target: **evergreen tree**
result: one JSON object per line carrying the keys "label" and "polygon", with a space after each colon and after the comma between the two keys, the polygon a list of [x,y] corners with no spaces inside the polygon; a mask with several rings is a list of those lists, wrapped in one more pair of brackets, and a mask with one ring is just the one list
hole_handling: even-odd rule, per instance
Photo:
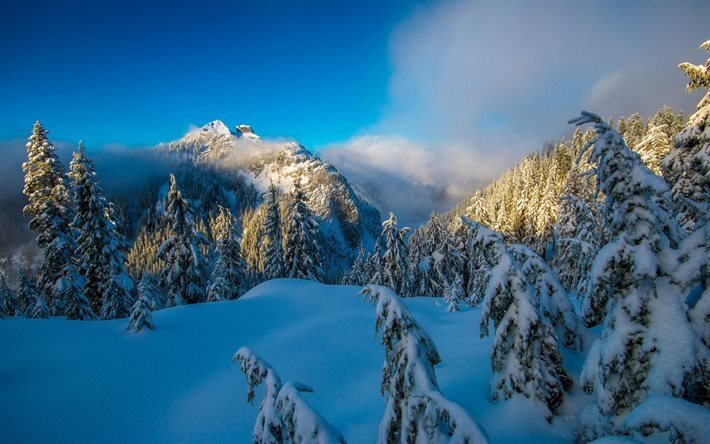
{"label": "evergreen tree", "polygon": [[665,124],[654,125],[650,124],[647,132],[643,139],[638,144],[635,150],[640,154],[643,161],[656,175],[662,175],[662,160],[672,151],[673,145],[671,138],[668,134],[669,131]]}
{"label": "evergreen tree", "polygon": [[358,248],[358,254],[352,266],[345,274],[341,282],[344,285],[350,285],[363,286],[367,284],[369,280],[367,269],[367,254],[362,244],[360,244]]}
{"label": "evergreen tree", "polygon": [[436,346],[425,330],[419,325],[397,295],[389,288],[371,285],[364,288],[360,294],[376,306],[376,333],[381,334],[385,357],[381,381],[381,393],[387,397],[386,409],[380,424],[377,443],[459,442],[464,443],[488,442],[485,435],[476,423],[461,407],[445,398],[438,387],[434,366],[442,362]]}
{"label": "evergreen tree", "polygon": [[279,207],[279,191],[275,185],[271,183],[267,192],[265,204],[266,214],[264,224],[264,235],[263,239],[266,244],[264,272],[266,279],[273,279],[285,277],[286,273],[284,261],[284,257],[282,233],[282,225]]}
{"label": "evergreen tree", "polygon": [[17,299],[16,314],[22,315],[26,318],[31,318],[36,302],[39,297],[39,293],[35,284],[34,280],[21,271],[19,273],[19,281],[17,295]]}
{"label": "evergreen tree", "polygon": [[582,350],[582,332],[581,323],[568,296],[566,291],[554,273],[543,259],[525,245],[512,245],[508,249],[520,266],[527,283],[533,289],[539,313],[546,318],[550,325],[554,327],[561,344],[566,348],[578,350]]}
{"label": "evergreen tree", "polygon": [[571,387],[571,380],[562,366],[562,360],[554,330],[542,313],[532,288],[527,284],[525,274],[505,246],[499,235],[471,221],[465,221],[478,248],[488,263],[486,285],[483,291],[484,301],[480,330],[482,338],[488,335],[491,321],[495,330],[494,342],[491,354],[491,365],[494,373],[490,388],[493,400],[508,399],[516,393],[538,400],[545,409],[548,421],[557,407],[562,403],[564,392]]}
{"label": "evergreen tree", "polygon": [[286,212],[288,223],[284,247],[284,259],[287,276],[291,278],[316,280],[321,281],[323,277],[322,264],[318,240],[319,228],[306,204],[307,198],[301,187],[300,182],[296,181],[287,206]]}
{"label": "evergreen tree", "polygon": [[0,320],[10,316],[14,310],[13,309],[13,303],[11,298],[11,294],[3,275],[0,271]]}
{"label": "evergreen tree", "polygon": [[102,319],[122,318],[128,316],[133,299],[131,294],[134,284],[125,269],[124,251],[128,244],[119,230],[117,218],[111,203],[106,200],[95,173],[93,164],[86,154],[84,146],[80,144],[72,159],[70,171],[76,206],[76,214],[73,224],[80,234],[77,240],[79,257],[83,273],[86,279],[85,292],[90,301],[94,312],[99,312]]}
{"label": "evergreen tree", "polygon": [[410,229],[406,227],[400,231],[397,227],[397,217],[391,212],[389,219],[383,222],[383,229],[381,234],[377,241],[375,259],[373,259],[373,265],[376,271],[372,279],[373,283],[386,286],[392,289],[396,294],[409,295],[411,285],[407,277],[407,263],[408,251],[405,237]]}
{"label": "evergreen tree", "polygon": [[[47,132],[38,120],[34,125],[29,141],[26,145],[27,149],[28,159],[22,166],[25,175],[23,192],[28,199],[28,203],[24,208],[25,214],[32,217],[42,214],[42,208],[46,201],[51,199],[51,192],[64,175],[64,168],[56,154],[56,149],[47,137]],[[39,235],[46,234],[40,231]]]}
{"label": "evergreen tree", "polygon": [[84,291],[85,285],[85,280],[77,271],[73,264],[69,263],[65,269],[62,281],[62,285],[60,292],[64,301],[66,301],[66,309],[65,313],[68,320],[94,320],[96,316],[91,307],[91,303],[86,296]]}
{"label": "evergreen tree", "polygon": [[464,300],[465,294],[463,286],[463,281],[461,275],[457,275],[451,283],[447,285],[444,294],[444,299],[448,305],[448,311],[452,312],[459,311],[460,304]]}
{"label": "evergreen tree", "polygon": [[[587,296],[598,310],[606,313],[603,334],[593,345],[587,357],[582,375],[583,388],[597,393],[597,402],[588,406],[583,412],[579,435],[581,440],[591,440],[615,431],[620,419],[652,395],[693,397],[697,379],[708,369],[699,359],[704,351],[697,335],[691,326],[681,299],[680,289],[672,281],[662,257],[673,256],[679,240],[679,231],[664,198],[668,193],[667,184],[644,165],[637,154],[628,149],[621,136],[595,114],[583,112],[581,116],[569,122],[578,125],[593,123],[597,135],[589,155],[589,161],[596,164],[598,190],[606,195],[605,208],[609,220],[610,242],[601,249],[594,263]],[[673,339],[667,336],[668,327],[673,329]]]}
{"label": "evergreen tree", "polygon": [[215,221],[214,234],[217,244],[217,250],[219,257],[213,271],[210,285],[207,294],[207,300],[213,301],[238,299],[245,287],[245,264],[241,257],[240,250],[240,242],[236,233],[236,222],[231,213],[227,208],[220,206],[218,216]]}
{"label": "evergreen tree", "polygon": [[42,293],[38,291],[36,294],[36,298],[32,307],[30,317],[33,319],[46,319],[49,317],[50,313],[49,309],[47,305],[44,297]]}
{"label": "evergreen tree", "polygon": [[128,329],[137,332],[141,331],[145,327],[151,329],[155,328],[152,320],[152,316],[151,312],[156,309],[156,302],[154,299],[154,291],[151,283],[145,274],[138,285],[138,296],[136,301],[132,307],[129,319]]}
{"label": "evergreen tree", "polygon": [[280,377],[274,368],[247,347],[241,347],[233,356],[233,362],[238,363],[247,380],[248,389],[247,394],[247,402],[252,403],[255,396],[255,387],[263,383],[265,387],[263,400],[260,404],[253,431],[253,440],[255,444],[299,443],[330,444],[344,444],[345,440],[337,429],[330,424],[315,410],[306,401],[300,393],[313,392],[312,388],[297,382],[289,382],[282,384]]}
{"label": "evergreen tree", "polygon": [[[708,203],[710,198],[710,132],[710,66],[710,57],[703,66],[686,63],[681,63],[680,68],[690,79],[686,90],[705,89],[706,93],[697,106],[697,110],[689,119],[685,127],[674,139],[675,148],[663,162],[664,174],[671,184],[672,198],[679,211],[677,217],[682,226],[687,230],[691,231],[707,222]],[[710,39],[701,45],[701,49],[710,50]]]}
{"label": "evergreen tree", "polygon": [[70,225],[74,216],[68,192],[64,184],[64,180],[60,178],[50,194],[50,198],[44,201],[40,208],[40,213],[35,216],[30,223],[30,228],[40,233],[37,239],[38,246],[44,250],[44,261],[40,268],[38,279],[38,286],[48,299],[51,314],[55,316],[64,316],[67,302],[64,292],[66,287],[72,284],[63,280],[67,279],[73,279],[76,272],[73,256],[77,248],[75,237],[75,232]]}
{"label": "evergreen tree", "polygon": [[166,198],[166,206],[168,219],[170,226],[170,236],[161,246],[158,253],[165,259],[166,266],[161,275],[162,284],[167,288],[166,306],[170,307],[190,303],[195,303],[203,301],[205,297],[205,283],[207,271],[207,265],[200,246],[207,243],[206,239],[195,227],[193,211],[189,203],[183,196],[176,183],[175,176],[170,174],[170,189]]}

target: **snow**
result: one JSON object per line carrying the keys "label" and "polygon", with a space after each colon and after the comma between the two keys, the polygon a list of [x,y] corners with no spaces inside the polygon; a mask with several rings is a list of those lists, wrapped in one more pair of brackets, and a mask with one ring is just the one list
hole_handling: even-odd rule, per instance
{"label": "snow", "polygon": [[[13,319],[0,321],[0,335],[4,344],[0,360],[0,415],[4,420],[0,432],[0,442],[55,442],[59,436],[66,442],[250,442],[258,407],[245,402],[246,381],[230,357],[245,345],[274,366],[286,381],[299,381],[315,389],[302,397],[351,443],[374,442],[385,407],[385,398],[379,394],[383,352],[379,341],[373,339],[374,308],[357,297],[359,286],[328,286],[307,281],[274,280],[254,288],[239,300],[177,307],[153,312],[154,330],[126,331],[127,320],[97,321],[35,320]],[[576,388],[569,393],[552,424],[548,424],[537,402],[515,395],[511,400],[492,403],[489,397],[491,339],[479,339],[480,309],[463,307],[461,312],[451,313],[439,299],[411,298],[401,301],[435,342],[443,363],[436,367],[437,382],[448,400],[461,406],[487,433],[491,442],[572,442],[580,408],[591,400]],[[564,358],[575,380],[582,358],[572,352]],[[257,387],[257,398],[261,399],[262,389]]]}

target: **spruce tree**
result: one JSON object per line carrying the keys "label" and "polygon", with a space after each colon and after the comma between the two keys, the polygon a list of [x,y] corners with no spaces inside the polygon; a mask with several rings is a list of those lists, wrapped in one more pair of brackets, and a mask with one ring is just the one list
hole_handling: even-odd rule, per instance
{"label": "spruce tree", "polygon": [[167,289],[166,307],[202,302],[205,298],[207,265],[200,246],[208,242],[203,235],[196,230],[194,219],[194,214],[189,202],[184,198],[176,183],[175,176],[170,174],[170,189],[166,198],[166,205],[167,215],[170,227],[170,237],[161,245],[158,254],[165,259],[166,266],[161,275],[161,281]]}
{"label": "spruce tree", "polygon": [[64,280],[73,278],[72,274],[76,273],[74,261],[74,254],[77,248],[75,237],[75,231],[71,225],[74,215],[69,195],[63,179],[59,178],[49,197],[40,207],[40,213],[35,216],[30,223],[30,228],[40,233],[37,239],[38,246],[44,250],[44,261],[39,270],[38,287],[47,297],[51,314],[55,316],[64,315],[67,303],[65,292],[66,287],[72,285]]}
{"label": "spruce tree", "polygon": [[[663,162],[664,174],[672,186],[671,190],[673,200],[678,210],[677,218],[681,225],[688,231],[692,231],[707,222],[708,204],[710,197],[710,134],[710,57],[703,65],[695,65],[688,63],[680,63],[680,69],[690,78],[686,90],[705,89],[706,93],[697,106],[697,110],[689,119],[685,127],[674,139],[675,148]],[[710,50],[710,39],[701,45],[701,49]]]}
{"label": "spruce tree", "polygon": [[444,299],[448,305],[448,311],[452,312],[459,311],[460,306],[465,297],[465,292],[463,286],[463,280],[461,275],[456,275],[452,282],[447,285],[444,294]]}
{"label": "spruce tree", "polygon": [[420,326],[400,299],[391,289],[370,284],[359,293],[376,306],[375,331],[382,337],[381,342],[385,352],[385,360],[381,380],[381,392],[387,399],[386,408],[380,424],[377,443],[400,443],[439,442],[484,443],[488,441],[477,424],[461,407],[445,398],[439,389],[434,366],[440,363],[441,359],[435,344],[426,331]]}
{"label": "spruce tree", "polygon": [[154,329],[151,312],[156,309],[156,302],[154,299],[154,294],[152,286],[147,278],[143,278],[139,281],[138,288],[138,296],[136,301],[132,307],[129,319],[128,329],[137,332],[141,331],[144,328]]}
{"label": "spruce tree", "polygon": [[[597,309],[605,313],[604,331],[589,351],[582,374],[582,383],[585,391],[597,393],[597,401],[584,410],[578,435],[581,440],[591,440],[617,431],[618,424],[628,412],[641,405],[652,395],[694,397],[698,380],[707,380],[707,363],[702,345],[687,316],[680,289],[671,279],[671,272],[661,258],[674,256],[681,235],[669,209],[667,184],[645,166],[637,154],[629,149],[620,135],[594,113],[582,112],[581,116],[569,122],[578,125],[592,123],[597,134],[591,145],[589,161],[596,164],[597,187],[606,197],[604,209],[608,214],[610,241],[600,251],[594,263],[587,296]],[[669,328],[674,330],[671,338],[667,333]]]}
{"label": "spruce tree", "polygon": [[49,317],[50,313],[49,307],[47,305],[44,297],[42,293],[38,291],[36,294],[36,298],[32,307],[30,317],[33,319],[46,319]]}
{"label": "spruce tree", "polygon": [[232,361],[239,364],[241,370],[246,378],[248,387],[247,396],[247,402],[251,404],[255,396],[255,388],[259,385],[264,384],[264,396],[260,404],[253,431],[253,442],[259,444],[294,443],[335,444],[345,444],[345,441],[338,430],[326,421],[321,414],[311,407],[301,393],[313,392],[312,388],[297,382],[289,382],[282,384],[280,376],[272,366],[247,347],[241,347],[233,356]]}
{"label": "spruce tree", "polygon": [[287,276],[291,278],[316,280],[321,281],[323,277],[322,262],[319,243],[319,228],[306,204],[307,198],[301,187],[300,181],[296,181],[289,200],[287,204],[286,215],[288,223],[286,230],[286,236],[284,244],[284,259]]}
{"label": "spruce tree", "polygon": [[264,223],[264,240],[266,243],[264,273],[266,279],[275,279],[285,277],[286,273],[284,261],[284,257],[282,231],[282,224],[279,207],[279,192],[277,187],[272,182],[267,191],[265,204],[266,213]]}
{"label": "spruce tree", "polygon": [[490,389],[493,400],[510,399],[516,392],[540,402],[549,421],[558,406],[562,403],[564,392],[571,387],[571,380],[563,368],[555,332],[520,266],[506,247],[501,236],[473,221],[463,218],[462,223],[467,226],[472,245],[485,263],[484,272],[486,276],[480,280],[481,288],[477,290],[483,295],[483,308],[480,329],[481,337],[488,336],[491,323],[495,331],[491,360],[493,374]]}
{"label": "spruce tree", "polygon": [[341,282],[342,285],[348,285],[363,286],[367,284],[369,280],[367,270],[367,254],[362,244],[360,244],[358,248],[358,254],[350,269],[345,274]]}
{"label": "spruce tree", "polygon": [[374,264],[377,268],[375,274],[372,279],[373,283],[386,286],[393,290],[396,294],[404,296],[409,296],[412,285],[407,276],[407,267],[408,250],[406,240],[406,235],[410,229],[406,227],[400,231],[397,227],[397,217],[391,212],[390,217],[382,223],[383,229],[376,246],[377,251],[376,260]]}
{"label": "spruce tree", "polygon": [[207,301],[231,300],[238,299],[245,287],[246,280],[245,271],[245,264],[240,255],[240,242],[236,233],[236,222],[229,209],[220,206],[213,231],[217,244],[218,258],[211,277],[211,282],[207,294]]}
{"label": "spruce tree", "polygon": [[23,192],[28,199],[28,203],[24,208],[24,213],[30,217],[34,217],[42,213],[42,208],[46,201],[51,199],[51,192],[63,177],[65,172],[63,167],[56,154],[56,149],[47,137],[47,132],[38,120],[34,125],[29,141],[26,145],[27,149],[28,159],[22,166],[25,175]]}
{"label": "spruce tree", "polygon": [[96,177],[93,164],[86,154],[84,146],[80,144],[73,157],[70,167],[70,173],[76,206],[76,214],[73,225],[79,233],[77,250],[82,268],[82,272],[86,279],[85,288],[86,297],[91,301],[92,309],[95,313],[99,313],[102,319],[122,318],[128,316],[133,301],[132,294],[134,283],[125,270],[125,259],[123,251],[127,248],[127,242],[119,231],[117,217],[111,203],[107,201]]}
{"label": "spruce tree", "polygon": [[19,284],[18,284],[16,313],[27,318],[31,318],[39,295],[36,285],[33,279],[27,276],[24,272],[20,271],[19,274]]}
{"label": "spruce tree", "polygon": [[0,271],[0,320],[10,316],[13,311],[13,303],[11,299],[11,294],[3,275]]}

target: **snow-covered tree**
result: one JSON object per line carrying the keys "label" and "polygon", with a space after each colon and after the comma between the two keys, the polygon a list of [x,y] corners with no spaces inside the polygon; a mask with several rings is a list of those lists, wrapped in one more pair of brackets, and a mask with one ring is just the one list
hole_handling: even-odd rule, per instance
{"label": "snow-covered tree", "polygon": [[[678,67],[690,78],[686,90],[705,89],[706,93],[697,106],[697,110],[689,119],[684,129],[674,139],[675,148],[663,162],[664,174],[671,184],[672,198],[678,209],[678,220],[685,229],[689,231],[695,230],[696,226],[707,222],[708,204],[710,200],[710,57],[703,65],[695,65],[688,63],[683,63]],[[710,50],[710,39],[701,45],[701,49]]]}
{"label": "snow-covered tree", "polygon": [[201,247],[208,242],[203,235],[197,231],[194,220],[194,215],[189,202],[183,196],[177,185],[175,176],[170,174],[170,189],[166,198],[166,206],[170,229],[170,236],[161,246],[158,253],[164,258],[166,266],[161,275],[162,284],[167,288],[166,306],[170,307],[190,303],[195,303],[203,301],[205,297],[207,266]]}
{"label": "snow-covered tree", "polygon": [[462,218],[462,223],[468,225],[473,244],[480,253],[486,265],[483,269],[486,275],[481,281],[482,287],[479,291],[483,294],[483,309],[480,329],[481,337],[488,336],[491,322],[495,331],[491,360],[493,375],[490,387],[493,400],[508,399],[517,393],[539,401],[545,409],[548,420],[563,400],[564,392],[570,388],[571,380],[563,368],[555,332],[539,303],[533,289],[528,283],[524,272],[504,244],[501,236],[473,221]]}
{"label": "snow-covered tree", "polygon": [[299,181],[296,181],[287,203],[286,214],[287,223],[284,247],[284,260],[287,277],[301,279],[309,279],[319,281],[323,280],[323,268],[319,243],[319,227],[306,204],[307,198]]}
{"label": "snow-covered tree", "polygon": [[156,307],[154,288],[145,274],[138,284],[138,296],[136,301],[132,307],[129,319],[128,329],[138,332],[145,327],[151,329],[155,329],[152,319],[152,312]]}
{"label": "snow-covered tree", "polygon": [[27,276],[24,272],[20,271],[19,274],[19,279],[18,288],[16,296],[17,303],[16,308],[16,314],[22,315],[26,318],[31,318],[37,300],[40,296],[33,278]]}
{"label": "snow-covered tree", "polygon": [[65,266],[62,277],[58,284],[57,291],[61,298],[66,304],[65,314],[67,319],[72,320],[94,320],[96,316],[91,307],[91,304],[85,294],[85,279],[79,272],[72,262],[68,262]]}
{"label": "snow-covered tree", "polygon": [[267,279],[274,279],[287,276],[284,261],[284,257],[282,231],[282,225],[279,207],[279,192],[277,187],[272,182],[266,194],[266,199],[264,204],[266,208],[266,213],[263,230],[264,234],[263,238],[266,243],[264,271],[264,274]]}
{"label": "snow-covered tree", "polygon": [[220,206],[213,230],[213,235],[217,243],[217,252],[219,256],[214,268],[207,294],[207,300],[212,301],[237,299],[246,287],[246,267],[240,253],[240,241],[236,232],[236,222],[229,209]]}
{"label": "snow-covered tree", "polygon": [[662,160],[673,150],[673,143],[666,125],[662,124],[654,125],[650,124],[646,134],[638,144],[635,149],[640,155],[645,164],[657,175],[662,175]]}
{"label": "snow-covered tree", "polygon": [[13,311],[13,304],[11,298],[11,294],[3,275],[0,271],[0,319],[3,319],[11,315]]}
{"label": "snow-covered tree", "polygon": [[127,242],[118,229],[118,219],[112,204],[105,197],[96,176],[93,164],[86,154],[85,147],[81,143],[74,154],[70,167],[70,174],[76,207],[76,214],[73,225],[79,232],[78,243],[78,253],[83,273],[86,278],[85,293],[91,302],[93,311],[98,313],[102,319],[122,318],[128,316],[133,300],[132,291],[134,287],[133,281],[125,270],[125,259],[123,251],[127,248]]}
{"label": "snow-covered tree", "polygon": [[28,203],[24,208],[24,212],[29,216],[34,217],[42,213],[42,208],[45,202],[51,198],[51,192],[64,175],[64,168],[56,154],[56,149],[47,137],[47,132],[38,120],[34,125],[29,141],[26,145],[27,149],[28,159],[22,166],[25,175],[23,192],[28,199]]}
{"label": "snow-covered tree", "polygon": [[159,282],[153,274],[143,273],[137,287],[138,295],[142,293],[152,302],[151,309],[154,311],[161,309],[165,307],[165,298],[159,287]]}
{"label": "snow-covered tree", "polygon": [[381,285],[384,285],[390,288],[397,294],[408,294],[410,285],[407,275],[407,263],[408,251],[406,241],[406,235],[410,229],[406,227],[401,230],[397,229],[397,217],[391,212],[389,219],[383,222],[383,229],[381,234],[377,241],[376,247],[377,253],[377,262],[372,264],[377,267],[371,282]]}
{"label": "snow-covered tree", "polygon": [[[593,345],[587,357],[581,379],[584,389],[597,394],[597,401],[584,409],[578,434],[580,439],[591,440],[614,431],[627,413],[640,405],[651,395],[694,397],[698,378],[707,372],[707,353],[689,322],[679,287],[672,282],[669,271],[661,258],[674,255],[679,239],[679,230],[669,210],[667,184],[649,170],[636,153],[628,149],[621,136],[598,116],[583,111],[581,116],[569,122],[578,125],[593,123],[597,136],[592,140],[589,161],[596,164],[597,187],[606,197],[604,208],[608,215],[610,240],[600,251],[593,265],[587,298],[605,317],[604,329],[601,336]],[[670,327],[674,334],[667,334]]]}
{"label": "snow-covered tree", "polygon": [[46,319],[49,317],[50,313],[49,307],[47,305],[43,294],[39,290],[36,294],[36,298],[32,307],[30,317],[33,319]]}
{"label": "snow-covered tree", "polygon": [[556,236],[555,242],[556,250],[551,262],[552,267],[559,277],[560,281],[566,290],[580,294],[586,289],[587,279],[591,269],[591,265],[598,250],[601,236],[601,231],[594,212],[595,204],[591,202],[591,195],[587,179],[579,170],[579,166],[575,165],[570,171],[558,204],[558,213],[557,224],[555,228]]}
{"label": "snow-covered tree", "polygon": [[543,315],[556,330],[557,335],[562,345],[567,348],[578,350],[582,350],[582,325],[565,290],[557,277],[544,260],[529,248],[523,245],[512,245],[508,249],[520,266],[528,284],[533,289],[538,307],[538,311]]}
{"label": "snow-covered tree", "polygon": [[30,228],[38,232],[37,245],[44,250],[44,261],[40,268],[38,278],[38,287],[47,297],[51,315],[56,316],[64,315],[67,303],[65,292],[72,283],[64,280],[75,279],[76,269],[73,256],[77,248],[75,237],[75,231],[71,225],[74,216],[70,199],[64,180],[60,178],[52,190],[49,198],[40,207],[40,212],[30,221]]}
{"label": "snow-covered tree", "polygon": [[247,402],[252,403],[255,396],[255,388],[263,383],[265,387],[264,392],[264,397],[260,404],[253,432],[253,443],[258,444],[276,444],[281,443],[304,444],[310,443],[323,444],[346,443],[338,430],[326,421],[317,411],[312,408],[302,396],[302,392],[314,392],[311,388],[303,384],[295,382],[289,382],[282,384],[280,377],[274,368],[247,347],[242,347],[233,355],[233,362],[238,363],[247,380]]}
{"label": "snow-covered tree", "polygon": [[345,274],[341,282],[344,285],[348,285],[365,286],[369,281],[369,276],[367,270],[367,254],[362,244],[360,244],[358,248],[358,254],[350,269]]}
{"label": "snow-covered tree", "polygon": [[459,310],[460,305],[465,298],[465,291],[463,285],[463,280],[461,275],[456,275],[452,282],[447,285],[444,294],[444,299],[448,305],[448,310],[452,312]]}
{"label": "snow-covered tree", "polygon": [[385,351],[385,361],[381,381],[381,392],[387,397],[387,405],[379,428],[378,443],[407,443],[430,442],[487,443],[487,437],[477,424],[461,407],[445,398],[439,389],[434,368],[441,360],[434,342],[412,316],[396,294],[391,289],[370,284],[359,293],[376,306],[375,331],[382,336],[382,345]]}

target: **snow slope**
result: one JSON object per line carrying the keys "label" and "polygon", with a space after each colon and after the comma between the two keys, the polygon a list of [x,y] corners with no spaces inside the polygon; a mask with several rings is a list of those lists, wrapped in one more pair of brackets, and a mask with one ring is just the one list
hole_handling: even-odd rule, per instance
{"label": "snow slope", "polygon": [[[153,313],[156,331],[126,332],[127,320],[79,322],[60,319],[40,320],[11,319],[0,322],[1,349],[0,362],[0,442],[251,442],[251,432],[262,392],[258,391],[254,406],[246,404],[246,381],[230,358],[239,347],[248,346],[275,367],[284,381],[293,380],[310,385],[316,391],[303,396],[352,443],[373,443],[386,400],[378,393],[384,352],[374,337],[375,308],[357,297],[358,286],[328,286],[308,281],[274,280],[256,287],[239,300],[178,307]],[[488,395],[490,339],[478,339],[480,308],[450,314],[437,298],[411,298],[404,302],[437,344],[443,362],[436,370],[443,395],[464,407],[489,435],[491,442],[570,442],[578,412],[589,399],[575,388],[551,426],[533,401],[517,398],[493,405]],[[576,380],[582,356],[564,356]]]}

